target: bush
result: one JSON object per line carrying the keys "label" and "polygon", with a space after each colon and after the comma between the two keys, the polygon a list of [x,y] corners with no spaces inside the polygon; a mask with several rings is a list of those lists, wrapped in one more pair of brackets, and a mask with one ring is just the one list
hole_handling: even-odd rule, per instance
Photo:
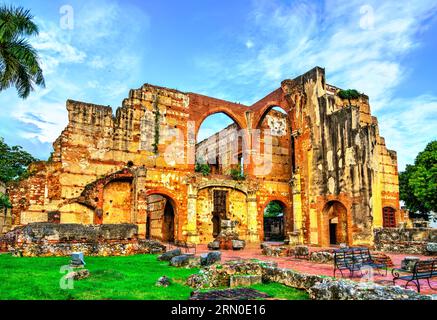
{"label": "bush", "polygon": [[198,172],[203,174],[203,176],[208,176],[210,174],[211,170],[210,166],[208,164],[196,163],[195,168],[195,172]]}
{"label": "bush", "polygon": [[241,171],[241,167],[239,166],[236,168],[234,168],[230,170],[230,174],[233,180],[241,181],[246,179],[246,177]]}

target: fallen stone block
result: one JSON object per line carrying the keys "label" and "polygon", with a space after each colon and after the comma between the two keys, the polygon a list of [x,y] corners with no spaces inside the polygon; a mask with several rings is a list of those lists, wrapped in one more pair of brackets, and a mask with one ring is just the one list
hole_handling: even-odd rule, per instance
{"label": "fallen stone block", "polygon": [[168,287],[171,283],[170,279],[168,277],[164,276],[160,277],[157,281],[155,285],[161,287]]}
{"label": "fallen stone block", "polygon": [[220,262],[221,260],[221,252],[219,251],[215,251],[207,253],[201,255],[200,258],[200,262],[201,266],[209,266],[217,262]]}
{"label": "fallen stone block", "polygon": [[158,260],[163,261],[170,261],[173,257],[182,255],[181,249],[180,248],[176,248],[178,249],[171,250],[164,253],[158,257]]}
{"label": "fallen stone block", "polygon": [[245,245],[245,241],[243,240],[232,240],[232,246],[233,250],[240,250],[244,249]]}
{"label": "fallen stone block", "polygon": [[191,254],[184,254],[177,256],[173,257],[170,261],[170,266],[179,267],[192,267],[199,266],[200,264],[200,258],[195,256]]}

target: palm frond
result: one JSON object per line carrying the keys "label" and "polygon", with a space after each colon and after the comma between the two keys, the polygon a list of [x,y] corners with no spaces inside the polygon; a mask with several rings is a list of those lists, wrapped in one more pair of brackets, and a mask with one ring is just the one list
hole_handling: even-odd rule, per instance
{"label": "palm frond", "polygon": [[13,37],[18,35],[23,36],[30,36],[37,35],[39,31],[37,25],[32,21],[34,17],[30,12],[30,10],[25,9],[21,7],[17,7],[3,5],[0,9],[0,40],[9,39]]}

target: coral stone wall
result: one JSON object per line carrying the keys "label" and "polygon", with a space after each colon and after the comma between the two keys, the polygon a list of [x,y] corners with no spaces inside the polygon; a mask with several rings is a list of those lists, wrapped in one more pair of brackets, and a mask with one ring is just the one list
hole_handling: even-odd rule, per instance
{"label": "coral stone wall", "polygon": [[[113,223],[132,223],[137,225],[139,237],[206,243],[212,239],[213,190],[228,190],[226,215],[238,222],[238,231],[242,239],[256,243],[263,239],[263,212],[271,200],[280,201],[284,206],[285,232],[297,232],[300,242],[324,246],[332,242],[331,225],[337,223],[339,232],[334,241],[352,244],[371,244],[373,240],[373,226],[382,226],[382,209],[390,206],[395,212],[397,223],[402,222],[399,206],[396,154],[386,148],[384,139],[379,136],[378,123],[371,115],[368,96],[362,95],[351,104],[337,97],[339,89],[326,84],[325,70],[317,67],[298,77],[283,81],[280,87],[250,106],[146,84],[131,92],[114,114],[110,107],[68,100],[67,107],[69,123],[55,143],[51,162],[37,162],[30,167],[31,175],[28,179],[9,185],[8,190],[12,203],[12,220],[14,226],[52,220],[62,223],[102,224]],[[234,120],[241,133],[245,181],[235,181],[227,175],[203,177],[194,172],[197,136],[200,125],[207,116],[222,111]],[[162,196],[171,206],[175,217],[170,218],[150,205],[150,196]],[[226,152],[224,164],[228,168],[232,152]],[[279,106],[286,114],[271,109]]]}

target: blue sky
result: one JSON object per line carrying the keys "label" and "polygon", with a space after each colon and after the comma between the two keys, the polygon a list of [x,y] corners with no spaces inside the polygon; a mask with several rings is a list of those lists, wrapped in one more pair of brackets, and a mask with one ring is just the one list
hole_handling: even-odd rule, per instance
{"label": "blue sky", "polygon": [[[385,136],[388,147],[397,151],[401,171],[431,139],[437,139],[437,87],[435,78],[437,73],[437,4],[435,0],[415,1],[340,1],[336,0],[318,1],[243,0],[127,1],[103,0],[91,1],[73,0],[67,1],[72,9],[74,25],[72,29],[65,28],[65,14],[60,12],[66,1],[19,1],[7,2],[30,8],[40,26],[40,36],[31,40],[41,55],[47,86],[34,92],[27,100],[20,100],[12,88],[0,93],[0,135],[10,144],[19,144],[41,159],[47,158],[51,150],[51,145],[67,124],[66,99],[72,99],[117,107],[128,94],[129,89],[138,88],[144,83],[151,83],[190,92],[196,92],[232,101],[251,104],[279,86],[281,80],[295,77],[317,65],[326,68],[328,83],[345,88],[355,88],[369,95],[373,114],[379,118],[381,136]],[[222,115],[205,122],[203,126],[211,131],[228,124]]]}

